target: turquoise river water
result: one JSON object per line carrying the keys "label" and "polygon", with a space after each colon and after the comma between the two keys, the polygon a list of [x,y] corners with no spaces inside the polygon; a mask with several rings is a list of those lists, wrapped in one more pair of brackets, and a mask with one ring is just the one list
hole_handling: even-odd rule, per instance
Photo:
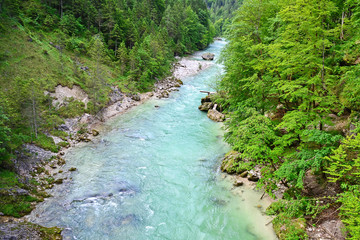
{"label": "turquoise river water", "polygon": [[[276,239],[271,228],[265,225],[269,222],[269,218],[263,215],[259,206],[261,193],[245,189],[235,191],[219,170],[220,161],[230,147],[223,142],[221,124],[209,120],[205,113],[198,110],[200,99],[205,96],[199,90],[209,90],[212,83],[222,71],[222,66],[217,63],[196,75],[183,79],[184,83],[179,92],[173,92],[168,99],[152,99],[120,116],[111,119],[102,127],[100,135],[93,142],[81,144],[67,152],[65,156],[67,163],[63,168],[76,167],[78,171],[71,173],[72,181],[56,186],[52,191],[53,197],[38,205],[29,217],[31,221],[47,226],[57,226],[65,228],[63,234],[65,239],[189,239],[193,240],[230,239],[248,240],[263,239]],[[217,40],[205,51],[215,53],[218,57],[225,43]],[[199,60],[202,52],[198,52],[191,57]]]}

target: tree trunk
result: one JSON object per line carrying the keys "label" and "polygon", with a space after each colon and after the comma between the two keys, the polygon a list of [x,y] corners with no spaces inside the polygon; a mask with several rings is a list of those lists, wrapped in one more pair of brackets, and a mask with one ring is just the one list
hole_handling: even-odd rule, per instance
{"label": "tree trunk", "polygon": [[5,0],[1,0],[0,3],[0,13],[1,13],[3,9],[4,3]]}
{"label": "tree trunk", "polygon": [[115,58],[117,55],[117,47],[118,49],[117,44],[117,39],[116,37],[115,44]]}
{"label": "tree trunk", "polygon": [[323,37],[323,42],[322,57],[322,69],[321,74],[322,86],[323,90],[328,90],[326,89],[325,78],[325,49],[324,38],[326,37]]}
{"label": "tree trunk", "polygon": [[343,28],[345,17],[345,12],[342,12],[341,24],[340,39],[343,40],[344,39],[344,35]]}
{"label": "tree trunk", "polygon": [[62,19],[63,16],[63,0],[60,0],[60,15]]}

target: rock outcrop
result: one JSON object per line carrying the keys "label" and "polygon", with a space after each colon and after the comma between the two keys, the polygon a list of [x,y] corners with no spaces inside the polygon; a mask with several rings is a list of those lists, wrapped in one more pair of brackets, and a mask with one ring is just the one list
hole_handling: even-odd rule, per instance
{"label": "rock outcrop", "polygon": [[220,112],[216,110],[217,104],[215,104],[213,108],[208,111],[207,116],[212,120],[218,122],[223,122],[225,119],[225,115]]}
{"label": "rock outcrop", "polygon": [[207,112],[207,116],[212,120],[218,122],[223,122],[225,119],[225,115],[220,112],[221,110],[221,106],[213,102],[211,98],[212,94],[210,94],[205,97],[201,99],[201,105],[197,108],[201,111],[203,111]]}
{"label": "rock outcrop", "polygon": [[62,239],[61,234],[61,229],[56,227],[51,228],[47,228],[42,226],[31,223],[25,222],[20,222],[15,219],[10,218],[0,223],[0,227],[1,239],[30,239],[34,240],[51,239],[58,240]]}
{"label": "rock outcrop", "polygon": [[44,92],[45,95],[48,95],[54,99],[52,102],[53,106],[57,107],[58,108],[62,106],[64,106],[68,104],[68,99],[72,98],[79,101],[83,102],[85,104],[85,108],[87,108],[87,104],[89,101],[88,95],[86,93],[80,86],[74,85],[71,89],[65,86],[65,87],[64,87],[60,85],[56,86],[55,91],[54,93]]}
{"label": "rock outcrop", "polygon": [[213,60],[215,56],[215,54],[211,53],[206,53],[202,55],[202,58],[205,60]]}

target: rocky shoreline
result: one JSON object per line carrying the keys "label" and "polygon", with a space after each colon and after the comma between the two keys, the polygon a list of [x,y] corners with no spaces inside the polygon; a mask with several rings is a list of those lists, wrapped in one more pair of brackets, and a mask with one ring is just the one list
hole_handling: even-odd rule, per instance
{"label": "rocky shoreline", "polygon": [[[18,195],[33,195],[29,192],[36,192],[36,197],[41,201],[50,196],[47,190],[52,188],[56,184],[61,184],[71,180],[71,172],[78,170],[74,168],[69,168],[65,170],[58,170],[65,164],[65,160],[61,157],[71,148],[82,142],[87,142],[91,141],[99,135],[98,129],[109,119],[122,114],[126,112],[130,109],[143,103],[152,98],[168,98],[171,92],[176,91],[183,83],[181,79],[195,74],[210,67],[213,63],[209,62],[194,60],[185,57],[174,63],[172,75],[156,83],[153,91],[141,94],[125,94],[121,92],[115,87],[113,87],[108,106],[95,115],[85,114],[79,117],[69,119],[65,119],[65,123],[59,126],[58,130],[66,132],[69,136],[66,140],[66,145],[62,147],[57,154],[43,149],[33,144],[26,144],[23,151],[17,153],[17,157],[14,161],[17,171],[23,178],[24,185],[29,184],[29,181],[37,181],[36,187],[25,189],[13,189],[8,193],[1,193],[2,195],[7,194],[15,197]],[[61,239],[61,229],[57,228],[45,228],[41,226],[27,222],[26,217],[19,218],[4,216],[0,212],[0,239]],[[85,105],[88,101],[88,96],[79,87],[75,86],[71,89],[60,85],[55,89],[55,93],[44,93],[51,95],[54,99],[54,104],[62,104],[66,99],[71,97],[83,102]],[[53,139],[56,144],[64,141],[64,139],[48,134]],[[32,208],[35,207],[38,201],[31,202]]]}
{"label": "rocky shoreline", "polygon": [[[246,159],[242,158],[241,153],[234,151],[229,151],[222,160],[222,163],[220,169],[225,174],[224,178],[230,178],[233,184],[234,188],[256,188],[256,183],[261,177],[261,168],[258,166],[254,166],[247,164],[250,162]],[[344,240],[342,229],[344,226],[340,219],[329,216],[329,212],[325,211],[316,218],[316,224],[314,225],[299,223],[299,227],[303,228],[306,232],[310,240],[325,239],[323,240],[331,239]],[[315,176],[309,172],[307,172],[304,181],[304,191],[321,196],[325,193],[325,196],[331,196],[336,194],[335,189],[330,186],[324,187],[324,185],[318,182]],[[278,190],[272,192],[274,193],[275,199],[271,198],[267,193],[264,193],[261,199],[266,198],[268,202],[274,202],[283,198],[283,196],[287,189],[283,184],[278,183]],[[281,232],[285,230],[283,225],[277,231],[274,227],[276,234],[280,239]],[[334,210],[331,208],[330,212]],[[275,219],[275,215],[272,219]]]}

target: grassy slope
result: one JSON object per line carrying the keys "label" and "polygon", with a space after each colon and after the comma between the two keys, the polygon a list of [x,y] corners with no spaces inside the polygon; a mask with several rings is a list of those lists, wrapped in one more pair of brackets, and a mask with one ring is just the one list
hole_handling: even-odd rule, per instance
{"label": "grassy slope", "polygon": [[[7,28],[0,39],[1,64],[0,65],[1,78],[0,87],[9,87],[16,78],[28,79],[32,78],[37,79],[44,79],[46,83],[46,88],[51,91],[55,86],[59,84],[70,87],[74,84],[80,85],[87,92],[86,82],[89,80],[89,75],[80,70],[80,65],[76,65],[76,70],[74,71],[75,67],[74,63],[76,57],[83,66],[89,67],[90,72],[95,68],[96,62],[87,56],[64,50],[61,58],[60,51],[53,46],[58,42],[56,33],[37,31],[32,31],[14,22],[6,22]],[[115,68],[101,63],[103,77],[108,80],[116,78],[117,74]],[[54,43],[51,46],[50,42]],[[31,37],[32,41],[29,41]]]}

